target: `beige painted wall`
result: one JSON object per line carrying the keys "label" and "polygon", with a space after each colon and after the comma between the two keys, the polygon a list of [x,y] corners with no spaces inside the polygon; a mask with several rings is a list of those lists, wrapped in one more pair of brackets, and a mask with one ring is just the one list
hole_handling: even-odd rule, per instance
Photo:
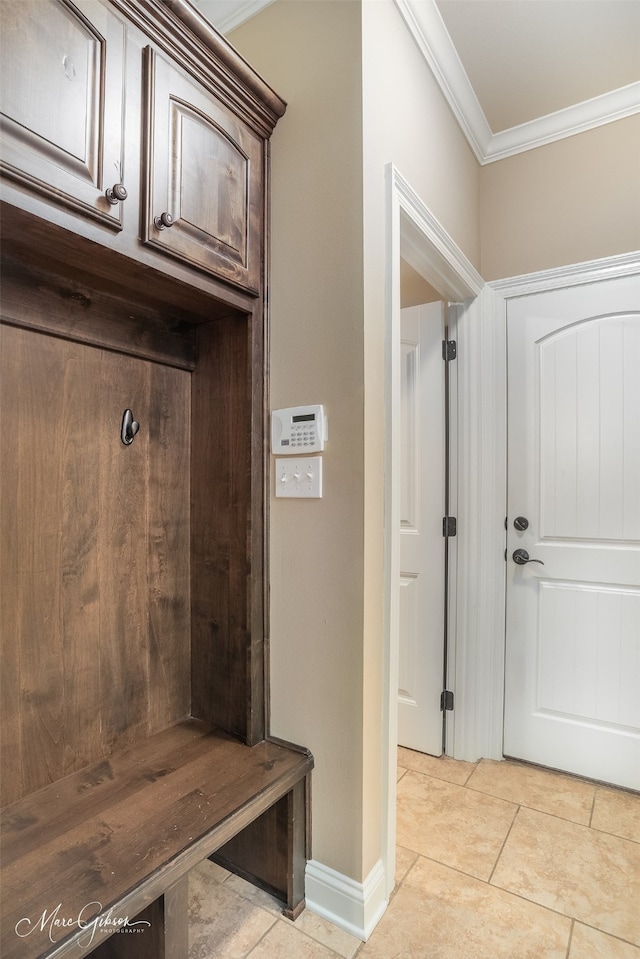
{"label": "beige painted wall", "polygon": [[391,0],[278,0],[229,36],[234,45],[289,103],[272,139],[271,356],[271,407],[323,401],[329,417],[329,441],[323,456],[325,493],[322,501],[271,501],[271,653],[272,733],[307,744],[316,758],[313,791],[313,858],[361,882],[382,854],[382,731],[384,459],[385,164],[393,160],[471,259],[479,262],[478,169],[472,155]]}
{"label": "beige painted wall", "polygon": [[360,880],[362,855],[363,537],[363,382],[361,40],[359,3],[305,2],[275,2],[232,34],[230,40],[287,102],[288,107],[272,138],[272,198],[270,390],[272,408],[323,402],[329,421],[329,441],[323,456],[324,492],[322,500],[271,499],[270,558],[271,584],[271,728],[274,735],[302,743],[313,751],[317,766],[313,778],[313,858]]}
{"label": "beige painted wall", "polygon": [[440,300],[441,296],[426,280],[405,261],[401,258],[400,265],[401,308],[406,308]]}
{"label": "beige painted wall", "polygon": [[483,167],[481,173],[481,273],[486,280],[502,278],[613,255],[640,249],[640,116],[634,116]]}

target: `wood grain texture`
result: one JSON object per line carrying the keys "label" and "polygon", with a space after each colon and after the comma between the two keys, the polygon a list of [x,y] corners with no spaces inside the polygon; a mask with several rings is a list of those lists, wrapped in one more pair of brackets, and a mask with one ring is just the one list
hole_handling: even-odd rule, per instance
{"label": "wood grain texture", "polygon": [[19,487],[19,458],[16,452],[18,438],[23,427],[19,397],[15,389],[20,373],[20,350],[12,345],[12,335],[7,336],[7,329],[0,325],[0,354],[3,372],[0,376],[0,494],[0,615],[2,642],[2,667],[0,671],[0,752],[2,760],[2,773],[0,777],[0,807],[20,797],[22,786],[22,725],[20,719],[20,628],[21,588],[20,584],[18,491]]}
{"label": "wood grain texture", "polygon": [[156,732],[175,722],[176,716],[185,717],[190,714],[191,697],[190,678],[190,471],[190,377],[179,371],[151,363],[149,367],[149,437],[147,567],[149,619],[149,732]]}
{"label": "wood grain texture", "polygon": [[[117,232],[121,227],[122,204],[110,205],[103,191],[114,182],[103,183],[102,173],[119,178],[124,159],[123,100],[125,53],[125,25],[106,4],[80,4],[81,14],[71,5],[52,3],[28,3],[6,0],[0,4],[2,23],[2,56],[0,60],[0,108],[4,116],[0,157],[4,175],[18,182],[21,186]],[[25,63],[38,63],[39,70],[24,70]]]}
{"label": "wood grain texture", "polygon": [[[93,226],[82,223],[83,230],[74,233],[75,222],[53,208],[14,193],[10,185],[4,184],[0,206],[0,236],[3,256],[22,263],[31,271],[43,270],[58,277],[64,283],[78,284],[81,292],[87,290],[120,300],[122,316],[128,318],[125,304],[129,304],[144,318],[148,309],[166,318],[169,330],[184,322],[189,325],[208,322],[237,310],[251,310],[255,302],[254,296],[192,270],[164,256],[160,258],[146,247],[142,248],[138,238],[120,235],[117,250],[101,244],[103,237]],[[143,335],[144,327],[138,324],[136,344]],[[153,329],[153,321],[149,315],[149,329]]]}
{"label": "wood grain texture", "polygon": [[310,807],[310,776],[298,781],[291,791],[210,857],[216,863],[264,889],[282,901],[285,907],[284,911],[288,918],[294,919],[304,908],[304,877],[306,861],[311,858],[309,813]]}
{"label": "wood grain texture", "polygon": [[[100,385],[101,401],[101,419],[98,427],[102,440],[102,461],[96,478],[100,527],[98,577],[101,603],[99,661],[104,751],[108,753],[118,745],[139,740],[146,734],[149,703],[149,661],[148,648],[149,616],[147,582],[147,533],[149,434],[149,366],[127,357],[118,357],[117,363],[111,364],[103,353]],[[125,408],[131,408],[141,427],[133,443],[127,447],[120,441],[119,428]]]}
{"label": "wood grain texture", "polygon": [[57,351],[53,340],[44,337],[32,351],[28,333],[4,337],[4,345],[20,357],[12,371],[19,372],[19,380],[9,385],[19,396],[21,429],[10,436],[10,449],[3,452],[2,460],[15,455],[18,461],[17,488],[14,493],[18,518],[19,597],[17,615],[20,650],[19,705],[22,730],[23,789],[30,791],[64,774],[64,705],[63,636],[61,614],[61,541],[60,516],[67,466],[59,434],[50,427],[62,417],[64,392],[73,376],[74,358]]}
{"label": "wood grain texture", "polygon": [[[71,348],[55,343],[57,353],[65,357],[67,375],[63,384],[53,382],[53,388],[61,391],[60,419],[54,424],[48,416],[42,418],[53,435],[57,434],[63,473],[62,478],[61,501],[53,516],[57,519],[60,538],[60,569],[58,574],[62,644],[61,658],[63,719],[63,770],[65,775],[93,761],[101,750],[100,710],[95,707],[100,701],[100,676],[96,654],[100,631],[100,599],[98,583],[99,514],[96,508],[97,471],[101,460],[102,433],[98,428],[102,397],[96,385],[100,380],[102,361],[101,352],[73,344]],[[37,634],[40,649],[46,644],[46,635]],[[39,510],[36,503],[34,519],[39,522]]]}
{"label": "wood grain texture", "polygon": [[[121,743],[137,741],[189,714],[189,483],[190,377],[187,373],[2,324],[1,380],[2,384],[2,604],[3,714],[2,731],[3,805],[91,763]],[[132,445],[126,448],[119,439],[124,408],[131,407],[143,426]]]}
{"label": "wood grain texture", "polygon": [[[147,167],[145,179],[143,242],[185,262],[198,269],[219,277],[257,296],[261,291],[264,200],[263,163],[264,140],[224,105],[218,96],[192,80],[150,45],[144,48],[145,118],[143,129],[148,142],[143,147]],[[158,228],[155,219],[167,211],[173,219],[173,226]]]}
{"label": "wood grain texture", "polygon": [[95,283],[83,273],[67,276],[48,270],[5,257],[2,261],[2,277],[3,283],[2,314],[4,322],[119,352],[192,371],[195,364],[195,333],[190,322],[190,315],[161,304],[141,303],[96,288]]}
{"label": "wood grain texture", "polygon": [[[172,953],[167,947],[165,921],[165,897],[159,897],[134,917],[131,917],[131,926],[124,931],[118,930],[101,942],[91,954],[94,959],[174,959],[184,959],[179,953]],[[81,957],[82,952],[76,944],[76,950]]]}
{"label": "wood grain texture", "polygon": [[[7,23],[25,25],[20,42],[34,35],[43,70],[29,77],[19,43],[4,59],[4,94],[15,99],[23,134],[12,124],[3,155],[3,320],[0,330],[0,377],[2,693],[0,718],[3,894],[0,951],[7,959],[85,954],[97,944],[100,958],[175,959],[186,957],[186,872],[259,818],[262,824],[245,843],[253,875],[281,890],[291,915],[299,905],[307,843],[306,783],[313,760],[306,752],[262,739],[265,733],[265,185],[268,181],[268,138],[285,105],[187,3],[177,0],[110,0],[106,3],[48,4],[41,22],[14,0],[6,0]],[[152,921],[149,936],[80,943],[75,929],[58,948],[46,936],[21,939],[14,932],[18,919],[48,915],[60,905],[61,917],[74,916],[89,902]],[[178,226],[159,237],[152,226],[156,186],[179,207]],[[135,173],[125,203],[109,208],[103,190],[122,169]],[[131,447],[120,443],[120,422],[128,406],[142,426]],[[142,50],[147,53],[147,116],[143,117]],[[65,64],[50,55],[54,41],[73,54]],[[207,725],[181,722],[191,708]],[[222,725],[253,747],[210,728]],[[169,143],[185,151],[168,158]],[[83,101],[69,113],[69,97]],[[171,122],[163,121],[172,95]]]}
{"label": "wood grain texture", "polygon": [[[5,809],[2,839],[3,883],[1,950],[4,959],[31,959],[41,954],[48,930],[22,939],[15,935],[15,926],[23,916],[39,920],[45,910],[48,916],[62,900],[61,913],[75,917],[86,903],[101,903],[88,909],[87,919],[119,902],[115,914],[133,916],[178,881],[196,863],[213,852],[287,794],[309,773],[313,762],[308,753],[269,742],[247,748],[225,733],[206,733],[202,725],[191,722],[165,731],[137,746],[126,748],[122,762],[116,759],[108,772],[103,762],[67,778],[64,801],[57,797],[54,785]],[[68,954],[76,955],[77,946],[70,937]],[[280,834],[278,842],[288,843],[288,837]]]}
{"label": "wood grain texture", "polygon": [[[265,109],[271,112],[271,125],[266,132],[271,132],[278,118],[284,115],[286,104],[278,95],[229,44],[225,43],[222,37],[200,13],[194,6],[182,0],[165,0],[166,7],[170,8],[180,23],[184,25],[199,38],[216,60],[222,62],[231,74],[236,77],[250,90],[261,109],[261,114]],[[147,6],[150,0],[142,0]]]}
{"label": "wood grain texture", "polygon": [[191,474],[192,502],[191,534],[192,578],[192,711],[195,716],[247,739],[247,704],[251,697],[250,676],[250,614],[249,601],[250,579],[251,424],[248,391],[249,376],[246,322],[231,318],[198,329],[198,364],[192,379],[192,410],[193,428]]}

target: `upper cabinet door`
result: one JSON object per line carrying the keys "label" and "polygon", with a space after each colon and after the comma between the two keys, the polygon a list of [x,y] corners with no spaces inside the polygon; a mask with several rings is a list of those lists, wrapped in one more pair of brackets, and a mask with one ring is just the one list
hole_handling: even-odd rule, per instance
{"label": "upper cabinet door", "polygon": [[41,0],[1,0],[2,54],[0,61],[0,120],[2,135],[0,166],[4,175],[28,190],[116,229],[121,229],[121,202],[112,193],[110,202],[105,192],[126,181],[123,160],[124,24],[99,0],[55,0],[46,3]]}
{"label": "upper cabinet door", "polygon": [[262,140],[212,94],[147,47],[145,51],[146,99],[146,197],[143,230],[143,241],[189,264],[256,294],[260,291],[263,193]]}

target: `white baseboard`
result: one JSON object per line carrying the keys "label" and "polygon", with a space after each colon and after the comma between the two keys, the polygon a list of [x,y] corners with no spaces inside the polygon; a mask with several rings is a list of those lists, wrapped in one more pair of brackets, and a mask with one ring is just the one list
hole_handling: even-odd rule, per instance
{"label": "white baseboard", "polygon": [[351,934],[364,941],[368,939],[387,907],[387,899],[385,893],[385,874],[382,861],[378,861],[364,881],[360,883],[330,868],[315,860],[310,860],[306,867],[306,887],[305,891],[306,907]]}

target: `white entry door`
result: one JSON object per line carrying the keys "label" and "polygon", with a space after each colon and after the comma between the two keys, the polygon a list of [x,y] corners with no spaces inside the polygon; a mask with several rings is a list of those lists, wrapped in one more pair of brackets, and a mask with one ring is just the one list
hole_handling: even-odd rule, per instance
{"label": "white entry door", "polygon": [[[636,789],[640,788],[640,276],[614,279],[515,299],[508,304],[508,462],[507,613],[504,754]],[[523,549],[532,562],[517,565],[514,551]]]}
{"label": "white entry door", "polygon": [[401,317],[401,420],[400,638],[399,643],[398,739],[400,745],[438,756],[442,754],[443,722],[440,701],[443,688],[445,568],[444,564],[443,517],[445,513],[445,377],[442,347],[444,332],[444,304],[439,302],[402,310]]}

